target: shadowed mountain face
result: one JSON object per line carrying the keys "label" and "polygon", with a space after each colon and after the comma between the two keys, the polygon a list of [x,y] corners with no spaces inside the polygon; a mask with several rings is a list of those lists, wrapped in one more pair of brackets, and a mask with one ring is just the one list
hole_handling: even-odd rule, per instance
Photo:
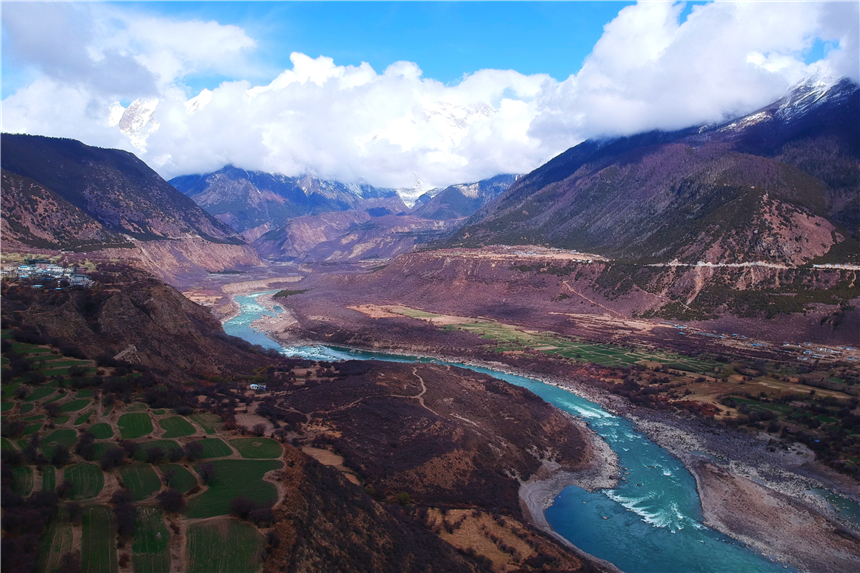
{"label": "shadowed mountain face", "polygon": [[838,245],[839,253],[857,254],[860,226],[860,88],[845,80],[833,86],[801,85],[784,98],[752,114],[720,126],[693,128],[669,133],[655,132],[607,141],[585,141],[515,182],[503,196],[479,210],[451,241],[452,245],[475,246],[490,244],[540,244],[592,252],[615,258],[644,261],[721,262],[764,261],[800,265],[826,253]]}
{"label": "shadowed mountain face", "polygon": [[108,230],[142,240],[179,239],[198,237],[219,243],[242,244],[241,240],[230,228],[216,220],[176,190],[136,157],[124,151],[95,148],[73,140],[24,135],[2,134],[2,163],[4,169],[30,179],[49,189],[97,221]]}

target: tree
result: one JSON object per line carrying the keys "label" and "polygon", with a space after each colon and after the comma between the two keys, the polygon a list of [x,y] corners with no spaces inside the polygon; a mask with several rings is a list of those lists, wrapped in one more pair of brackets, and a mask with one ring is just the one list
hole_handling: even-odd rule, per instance
{"label": "tree", "polygon": [[56,447],[51,458],[51,463],[56,467],[60,467],[64,465],[70,461],[71,455],[67,447],[62,444],[56,445]]}
{"label": "tree", "polygon": [[252,511],[256,509],[256,503],[243,496],[238,496],[231,501],[231,514],[235,515],[241,519],[247,519]]}
{"label": "tree", "polygon": [[104,452],[100,464],[102,471],[108,471],[116,467],[121,464],[125,457],[125,452],[121,448],[113,447]]}
{"label": "tree", "polygon": [[67,518],[70,523],[75,524],[79,523],[81,521],[83,514],[83,508],[80,503],[79,503],[73,501],[66,504],[65,507]]}
{"label": "tree", "polygon": [[181,493],[176,490],[171,488],[161,492],[156,497],[159,504],[165,512],[178,513],[184,510],[186,506],[186,502]]}
{"label": "tree", "polygon": [[167,469],[162,471],[163,476],[162,480],[165,485],[169,485],[171,480],[176,476],[176,471],[173,469]]}
{"label": "tree", "polygon": [[191,442],[185,445],[185,453],[188,459],[188,461],[192,462],[202,457],[204,453],[203,445],[198,442]]}
{"label": "tree", "polygon": [[203,463],[198,469],[198,473],[205,484],[209,484],[213,480],[215,479],[215,469],[213,463]]}
{"label": "tree", "polygon": [[171,462],[175,463],[181,460],[183,456],[183,450],[180,448],[171,448],[168,453],[168,457]]}
{"label": "tree", "polygon": [[261,423],[257,423],[259,424],[254,425],[252,429],[252,432],[254,435],[259,437],[264,435],[266,428],[265,424]]}
{"label": "tree", "polygon": [[158,463],[164,456],[164,451],[161,447],[154,446],[146,449],[146,459],[147,463],[154,464]]}

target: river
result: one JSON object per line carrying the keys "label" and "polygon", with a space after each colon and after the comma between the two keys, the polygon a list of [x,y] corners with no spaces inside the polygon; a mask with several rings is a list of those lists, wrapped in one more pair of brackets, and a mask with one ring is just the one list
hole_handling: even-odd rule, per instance
{"label": "river", "polygon": [[790,567],[770,561],[743,545],[722,534],[703,525],[701,506],[694,479],[679,460],[635,429],[632,423],[567,390],[529,378],[455,362],[374,352],[365,352],[325,346],[303,346],[283,347],[249,326],[254,320],[273,313],[257,303],[257,297],[274,291],[235,298],[241,309],[240,314],[223,325],[227,333],[287,354],[317,360],[370,359],[397,362],[433,362],[453,365],[484,373],[530,390],[558,408],[589,422],[590,427],[604,439],[618,455],[624,478],[616,488],[589,492],[575,486],[565,488],[546,512],[546,518],[555,531],[586,552],[610,562],[627,573],[756,572],[796,571]]}

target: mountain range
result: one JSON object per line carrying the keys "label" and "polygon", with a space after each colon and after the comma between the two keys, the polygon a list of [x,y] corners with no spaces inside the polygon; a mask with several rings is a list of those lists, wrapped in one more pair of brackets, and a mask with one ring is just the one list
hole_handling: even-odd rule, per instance
{"label": "mountain range", "polygon": [[535,244],[597,253],[608,257],[645,262],[691,262],[734,263],[761,261],[794,265],[809,262],[832,251],[836,257],[857,259],[860,228],[860,144],[857,127],[860,123],[860,87],[844,79],[836,84],[809,82],[796,87],[783,98],[751,114],[715,126],[698,126],[672,132],[654,132],[606,140],[589,140],[565,152],[514,183],[499,199],[483,206],[455,235],[448,245],[473,247],[494,244]]}

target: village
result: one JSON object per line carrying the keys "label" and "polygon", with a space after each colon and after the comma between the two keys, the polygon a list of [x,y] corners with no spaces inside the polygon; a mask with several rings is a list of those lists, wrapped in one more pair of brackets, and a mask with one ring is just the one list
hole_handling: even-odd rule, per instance
{"label": "village", "polygon": [[83,268],[77,266],[69,267],[56,264],[44,259],[25,259],[23,264],[19,264],[7,267],[3,260],[3,267],[0,271],[0,276],[4,280],[9,280],[26,282],[33,288],[46,288],[50,287],[59,290],[70,287],[91,287],[94,281],[85,273]]}

